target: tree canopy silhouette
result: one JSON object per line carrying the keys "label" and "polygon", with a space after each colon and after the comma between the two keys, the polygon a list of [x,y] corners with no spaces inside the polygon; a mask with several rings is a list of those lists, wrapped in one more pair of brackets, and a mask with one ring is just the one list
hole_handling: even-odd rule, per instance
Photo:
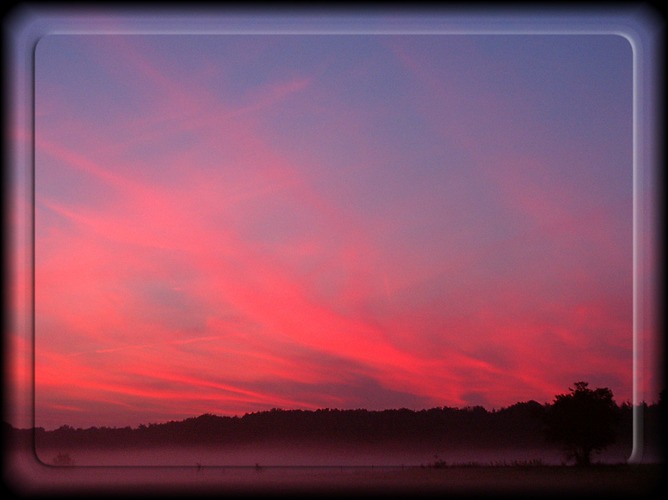
{"label": "tree canopy silhouette", "polygon": [[577,465],[587,465],[591,463],[592,452],[599,452],[616,441],[616,428],[619,417],[619,409],[614,401],[612,391],[607,388],[588,389],[588,382],[576,382],[574,388],[569,388],[571,394],[561,394],[556,396],[553,404],[549,406],[545,414],[546,434],[547,439],[553,442],[562,444],[568,459],[574,459]]}

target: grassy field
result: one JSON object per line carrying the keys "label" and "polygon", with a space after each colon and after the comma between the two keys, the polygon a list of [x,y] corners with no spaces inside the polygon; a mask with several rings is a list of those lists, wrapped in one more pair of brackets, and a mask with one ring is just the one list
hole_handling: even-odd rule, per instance
{"label": "grassy field", "polygon": [[244,492],[289,493],[309,492],[330,493],[361,493],[404,494],[409,497],[424,494],[500,495],[557,496],[576,494],[628,497],[649,496],[661,487],[662,472],[659,466],[650,465],[634,466],[621,465],[584,468],[557,466],[453,466],[440,469],[414,467],[396,468],[323,468],[297,469],[269,468],[256,471],[247,470],[222,471],[218,470],[200,471],[202,475],[218,474],[220,482],[215,486],[232,491]]}
{"label": "grassy field", "polygon": [[641,498],[665,490],[663,466],[658,464],[628,465],[596,465],[588,467],[528,465],[452,465],[439,468],[414,466],[394,467],[220,467],[209,466],[173,467],[168,466],[138,467],[115,467],[59,466],[45,465],[24,455],[21,460],[10,463],[4,478],[9,488],[21,496],[81,493],[89,495],[110,494],[172,496],[197,496],[214,494],[223,498],[240,495],[297,497],[303,495],[312,498],[358,494],[416,497],[437,495],[441,497],[468,496],[556,497],[567,498],[571,496]]}

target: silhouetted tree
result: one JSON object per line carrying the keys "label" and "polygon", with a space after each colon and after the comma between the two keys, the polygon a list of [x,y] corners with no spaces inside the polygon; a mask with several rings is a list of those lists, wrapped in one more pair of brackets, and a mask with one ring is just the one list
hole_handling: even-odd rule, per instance
{"label": "silhouetted tree", "polygon": [[545,414],[546,436],[548,440],[562,444],[569,460],[574,458],[576,465],[587,465],[591,463],[591,456],[593,452],[599,452],[615,441],[615,434],[616,426],[619,416],[619,409],[614,401],[612,391],[607,388],[588,389],[588,382],[576,382],[574,388],[569,388],[571,394],[561,394],[556,396],[553,404],[548,407]]}

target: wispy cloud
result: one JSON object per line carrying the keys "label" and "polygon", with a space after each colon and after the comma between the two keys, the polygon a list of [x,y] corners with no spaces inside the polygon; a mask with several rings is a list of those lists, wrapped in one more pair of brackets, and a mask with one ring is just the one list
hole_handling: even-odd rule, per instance
{"label": "wispy cloud", "polygon": [[[384,404],[465,405],[483,401],[494,407],[532,398],[544,402],[578,378],[606,379],[625,399],[629,393],[631,308],[629,224],[617,216],[625,213],[624,176],[592,186],[587,160],[607,153],[585,153],[581,142],[564,144],[577,162],[565,164],[557,146],[563,131],[540,119],[503,86],[470,79],[490,72],[488,63],[497,46],[472,41],[435,51],[424,47],[425,39],[361,40],[357,51],[326,38],[276,62],[261,57],[275,48],[263,41],[249,47],[261,65],[249,68],[203,43],[188,41],[209,55],[190,58],[188,50],[167,52],[151,38],[102,37],[89,45],[65,45],[49,53],[48,38],[40,53],[39,112],[36,121],[35,329],[37,418],[52,425],[69,416],[90,423],[104,414],[123,423],[212,411],[231,414],[278,406],[308,408],[358,405],[364,397]],[[93,95],[106,102],[109,95],[126,96],[115,114],[101,115],[83,104]],[[519,74],[507,76],[533,100],[544,92]],[[73,99],[80,79],[91,82],[80,99]],[[79,58],[61,59],[65,53],[80,50]],[[58,72],[58,60],[75,73]]]}

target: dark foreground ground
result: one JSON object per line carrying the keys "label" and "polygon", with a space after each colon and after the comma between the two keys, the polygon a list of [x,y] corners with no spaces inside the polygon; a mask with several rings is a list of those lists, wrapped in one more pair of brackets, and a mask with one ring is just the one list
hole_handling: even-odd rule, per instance
{"label": "dark foreground ground", "polygon": [[178,467],[165,466],[151,467],[105,467],[44,465],[30,456],[23,455],[5,463],[3,484],[15,497],[70,496],[77,493],[92,498],[108,495],[115,497],[184,497],[211,496],[226,498],[242,496],[263,497],[267,496],[293,498],[300,496],[315,498],[330,496],[338,498],[355,495],[374,495],[407,497],[435,496],[442,498],[465,496],[553,497],[568,498],[582,495],[588,497],[650,498],[665,491],[664,468],[659,464],[596,465],[588,467],[534,465],[485,466],[481,465],[456,465],[439,468],[414,466],[376,467],[226,467],[200,466]]}

